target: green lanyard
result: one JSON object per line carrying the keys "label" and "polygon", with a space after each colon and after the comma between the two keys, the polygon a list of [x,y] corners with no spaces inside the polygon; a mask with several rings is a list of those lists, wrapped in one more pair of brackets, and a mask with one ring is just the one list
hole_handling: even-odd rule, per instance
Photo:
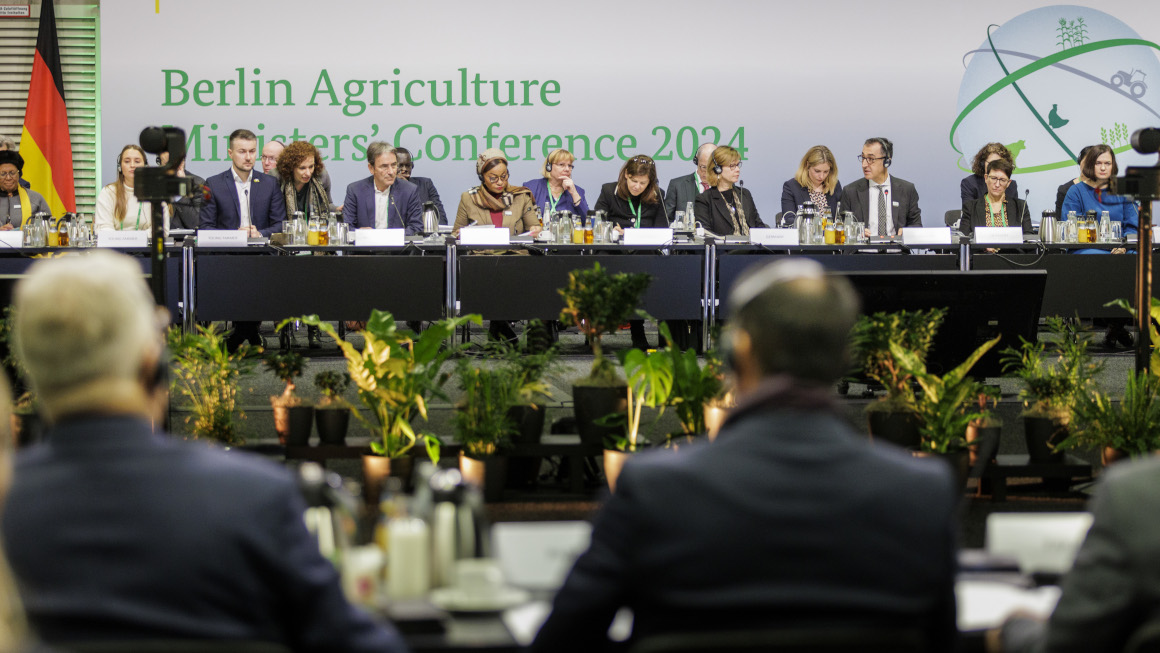
{"label": "green lanyard", "polygon": [[563,188],[559,197],[555,197],[551,194],[550,185],[547,189],[549,199],[551,212],[555,213],[559,202],[562,198],[564,194]]}
{"label": "green lanyard", "polygon": [[[142,203],[138,203],[138,207],[136,223],[136,230],[140,230],[140,221],[143,207]],[[123,228],[123,220],[120,224],[116,225],[116,230],[121,231]]]}
{"label": "green lanyard", "polygon": [[643,202],[637,206],[633,208],[631,197],[626,200],[630,210],[636,215],[635,224],[635,228],[640,228],[641,218],[641,211],[643,207]]}

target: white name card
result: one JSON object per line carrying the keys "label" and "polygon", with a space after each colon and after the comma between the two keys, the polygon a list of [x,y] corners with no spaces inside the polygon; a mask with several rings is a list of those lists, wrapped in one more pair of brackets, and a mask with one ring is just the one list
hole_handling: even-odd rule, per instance
{"label": "white name card", "polygon": [[148,247],[149,242],[150,232],[145,230],[128,230],[120,231],[112,229],[102,229],[97,232],[97,247],[104,247],[129,248],[142,247],[140,248]]}
{"label": "white name card", "polygon": [[358,229],[354,231],[355,241],[355,246],[403,247],[405,244],[405,229],[393,228],[395,229]]}
{"label": "white name card", "polygon": [[459,232],[459,243],[466,245],[506,245],[510,244],[510,229],[505,227],[496,227],[489,225],[474,225],[467,227],[461,228]]}
{"label": "white name card", "polygon": [[1023,244],[1023,236],[1021,227],[983,227],[982,226],[974,228],[974,242],[978,244]]}
{"label": "white name card", "polygon": [[19,248],[23,247],[23,238],[24,234],[22,230],[18,229],[13,229],[15,230],[0,231],[0,248]]}
{"label": "white name card", "polygon": [[799,235],[797,229],[787,228],[754,228],[749,231],[750,242],[754,244],[767,245],[795,246],[799,245]]}
{"label": "white name card", "polygon": [[902,242],[906,245],[947,245],[952,244],[951,227],[937,227],[933,228],[911,227],[905,227],[902,231]]}
{"label": "white name card", "polygon": [[674,237],[674,233],[672,228],[630,228],[624,230],[623,240],[623,244],[627,246],[658,245],[672,244]]}
{"label": "white name card", "polygon": [[248,242],[248,232],[240,230],[213,230],[201,229],[197,231],[197,247],[246,247]]}

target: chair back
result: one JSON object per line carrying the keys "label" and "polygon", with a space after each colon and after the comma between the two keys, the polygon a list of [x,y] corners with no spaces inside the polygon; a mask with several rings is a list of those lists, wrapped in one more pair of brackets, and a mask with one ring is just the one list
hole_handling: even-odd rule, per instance
{"label": "chair back", "polygon": [[956,227],[962,216],[962,209],[947,210],[944,215],[944,220],[946,225],[952,227]]}
{"label": "chair back", "polygon": [[291,649],[281,644],[270,642],[247,640],[147,639],[140,640],[99,640],[71,643],[61,650],[70,653],[291,653]]}
{"label": "chair back", "polygon": [[920,631],[914,629],[835,625],[830,627],[802,628],[784,628],[764,630],[746,630],[715,632],[669,633],[643,638],[631,647],[629,653],[755,653],[759,652],[782,653],[921,653],[924,649],[924,639]]}

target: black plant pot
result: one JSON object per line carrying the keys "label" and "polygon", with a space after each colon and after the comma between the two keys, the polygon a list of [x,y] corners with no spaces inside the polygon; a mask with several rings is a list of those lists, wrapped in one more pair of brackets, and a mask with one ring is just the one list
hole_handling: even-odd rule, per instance
{"label": "black plant pot", "polygon": [[[514,444],[535,444],[540,442],[544,427],[547,407],[540,405],[518,405],[509,409],[509,417],[516,423],[517,432],[512,438]],[[538,456],[513,456],[508,459],[506,487],[512,489],[529,489],[535,486],[538,479],[542,458]]]}
{"label": "black plant pot", "polygon": [[921,437],[919,431],[919,419],[914,413],[902,412],[868,411],[869,427],[872,440],[888,442],[910,450],[916,450],[920,447]]}
{"label": "black plant pot", "polygon": [[289,422],[289,428],[287,438],[287,446],[308,446],[314,422],[314,406],[293,406],[288,408]]}
{"label": "black plant pot", "polygon": [[595,422],[609,415],[627,413],[627,386],[604,387],[600,386],[581,386],[573,385],[572,391],[577,428],[582,444],[603,448],[607,436],[614,435],[623,436],[625,432],[625,425],[611,426],[603,426]]}
{"label": "black plant pot", "polygon": [[1002,426],[989,426],[985,427],[969,426],[967,432],[967,439],[970,447],[971,469],[970,477],[982,477],[988,467],[995,459],[1000,443]]}
{"label": "black plant pot", "polygon": [[1058,463],[1064,460],[1064,451],[1053,451],[1053,445],[1058,444],[1068,437],[1068,426],[1050,418],[1032,417],[1023,417],[1025,436],[1029,457],[1031,463]]}
{"label": "black plant pot", "polygon": [[344,408],[315,409],[315,419],[319,436],[319,444],[324,445],[344,445],[350,419],[350,411]]}
{"label": "black plant pot", "polygon": [[[480,486],[485,502],[496,502],[502,500],[507,478],[508,457],[503,455],[494,455],[477,458],[463,453],[460,458],[460,467],[466,480]],[[478,477],[482,471],[482,482]]]}

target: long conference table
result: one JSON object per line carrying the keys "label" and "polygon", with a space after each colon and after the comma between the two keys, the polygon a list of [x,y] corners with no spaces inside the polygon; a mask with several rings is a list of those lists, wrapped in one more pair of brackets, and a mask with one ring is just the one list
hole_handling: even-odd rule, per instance
{"label": "long conference table", "polygon": [[[1071,249],[1112,248],[1106,245],[1041,245],[1033,242],[991,253],[986,247],[966,244],[909,248],[900,244],[824,245],[788,247],[712,241],[645,246],[516,243],[506,246],[464,246],[449,238],[435,243],[413,239],[402,247],[280,247],[264,244],[235,248],[198,248],[191,242],[166,247],[167,306],[187,329],[198,322],[235,320],[266,321],[313,313],[327,320],[362,320],[374,309],[388,310],[400,320],[431,320],[472,313],[501,320],[556,319],[564,303],[559,292],[571,271],[598,263],[611,272],[646,272],[654,277],[639,306],[659,320],[701,320],[707,337],[710,323],[724,315],[723,298],[748,268],[783,257],[806,257],[820,262],[827,270],[846,275],[894,273],[896,286],[909,287],[925,279],[1036,271],[1046,276],[1038,316],[1124,317],[1124,311],[1104,304],[1134,295],[1134,255],[1070,255]],[[16,281],[36,258],[77,250],[52,249],[0,250],[0,279]],[[149,274],[148,250],[122,250],[141,259],[143,272]],[[0,284],[0,302],[11,292],[11,283]]]}

